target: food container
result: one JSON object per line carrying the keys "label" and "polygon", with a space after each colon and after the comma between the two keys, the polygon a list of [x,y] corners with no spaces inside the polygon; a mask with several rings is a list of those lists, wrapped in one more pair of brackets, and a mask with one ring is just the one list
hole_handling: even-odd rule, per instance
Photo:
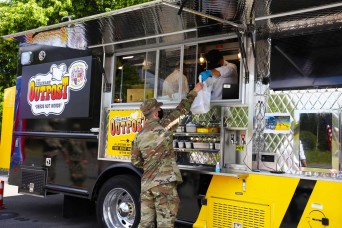
{"label": "food container", "polygon": [[193,142],[193,148],[196,149],[209,149],[209,143],[199,142]]}
{"label": "food container", "polygon": [[210,127],[209,130],[210,133],[219,133],[220,132],[220,128],[214,127]]}
{"label": "food container", "polygon": [[178,140],[173,140],[173,148],[177,148],[178,146]]}
{"label": "food container", "polygon": [[200,127],[196,129],[196,132],[199,133],[208,133],[209,132],[209,128],[201,127]]}
{"label": "food container", "polygon": [[219,132],[219,128],[211,127],[198,127],[196,130],[197,133],[217,133]]}
{"label": "food container", "polygon": [[186,125],[186,132],[193,133],[195,133],[197,128],[196,125],[191,125],[193,124],[189,125]]}
{"label": "food container", "polygon": [[215,149],[219,150],[220,148],[220,143],[215,143],[214,148],[215,146]]}
{"label": "food container", "polygon": [[192,147],[192,142],[188,141],[185,142],[185,146],[187,149],[191,149]]}
{"label": "food container", "polygon": [[185,142],[183,141],[178,141],[178,148],[183,149],[181,148],[185,148]]}
{"label": "food container", "polygon": [[185,126],[183,125],[179,125],[176,130],[176,132],[185,132]]}

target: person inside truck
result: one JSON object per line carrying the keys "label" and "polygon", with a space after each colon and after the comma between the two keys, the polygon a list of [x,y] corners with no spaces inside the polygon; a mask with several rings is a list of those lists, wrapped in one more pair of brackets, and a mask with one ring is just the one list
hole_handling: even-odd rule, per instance
{"label": "person inside truck", "polygon": [[173,72],[166,77],[163,83],[163,87],[162,94],[164,96],[168,96],[170,100],[178,100],[179,96],[179,82],[180,82],[179,78],[181,77],[182,83],[182,89],[181,93],[183,99],[189,91],[188,81],[185,75],[180,73],[180,71],[179,64],[178,64],[173,71]]}
{"label": "person inside truck", "polygon": [[140,108],[146,119],[145,127],[135,137],[132,144],[131,162],[135,167],[143,169],[143,174],[141,180],[141,220],[138,228],[151,228],[155,227],[155,219],[157,223],[157,227],[174,227],[179,205],[179,199],[176,185],[182,182],[182,177],[176,162],[176,156],[173,150],[173,134],[178,125],[177,122],[180,116],[189,113],[191,105],[198,93],[203,87],[203,83],[197,83],[192,91],[187,94],[186,98],[182,99],[179,105],[167,115],[163,116],[162,103],[153,98],[143,102]]}
{"label": "person inside truck", "polygon": [[213,49],[205,55],[207,63],[207,70],[200,73],[203,82],[206,82],[207,86],[211,88],[211,100],[221,100],[222,96],[223,84],[238,84],[238,76],[237,69],[236,65],[224,60],[222,53],[218,49]]}

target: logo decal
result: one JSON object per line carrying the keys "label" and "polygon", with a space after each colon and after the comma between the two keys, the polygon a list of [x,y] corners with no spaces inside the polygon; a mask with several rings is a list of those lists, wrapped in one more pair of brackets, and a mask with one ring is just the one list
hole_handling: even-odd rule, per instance
{"label": "logo decal", "polygon": [[38,115],[43,114],[47,116],[50,114],[60,115],[64,110],[65,106],[69,101],[70,97],[70,90],[77,91],[81,90],[85,85],[87,81],[86,74],[88,67],[87,62],[80,60],[78,60],[71,63],[69,68],[63,63],[57,66],[56,64],[51,65],[50,70],[47,74],[37,74],[31,77],[28,83],[28,90],[27,99],[28,103],[31,107],[31,110],[34,115]]}

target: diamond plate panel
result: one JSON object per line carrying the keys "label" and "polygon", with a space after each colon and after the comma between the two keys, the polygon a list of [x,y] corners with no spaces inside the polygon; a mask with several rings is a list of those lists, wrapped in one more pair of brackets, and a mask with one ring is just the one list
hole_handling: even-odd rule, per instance
{"label": "diamond plate panel", "polygon": [[200,114],[192,115],[192,117],[191,122],[200,124],[205,127],[209,127],[220,126],[221,120],[221,108],[219,107],[212,107],[210,111],[208,113],[204,114]]}
{"label": "diamond plate panel", "polygon": [[341,111],[342,103],[342,88],[324,89],[296,90],[286,91],[272,91],[266,86],[261,84],[261,79],[269,77],[270,73],[269,58],[270,60],[270,45],[271,43],[269,39],[257,41],[257,56],[256,60],[258,76],[258,80],[255,86],[254,116],[253,141],[252,151],[257,154],[264,152],[276,154],[276,169],[289,173],[295,173],[298,169],[298,160],[297,155],[293,153],[298,149],[294,147],[294,132],[292,131],[288,134],[264,134],[265,122],[265,113],[289,113],[292,119],[295,119],[295,110],[334,110]]}
{"label": "diamond plate panel", "polygon": [[223,125],[224,127],[235,128],[247,128],[248,122],[248,106],[232,106],[228,107],[225,107],[224,110],[224,121]]}
{"label": "diamond plate panel", "polygon": [[[302,90],[280,91],[270,91],[267,106],[267,112],[272,113],[289,113],[292,119],[295,119],[295,110],[336,110],[341,111],[342,103],[342,91],[341,87],[336,89],[322,89]],[[264,134],[264,150],[256,147],[256,151],[263,152],[263,151],[270,152],[277,154],[277,159],[276,161],[277,169],[290,173],[294,173],[298,170],[296,154],[294,154],[295,149],[294,146],[294,132],[291,130],[290,134]]]}
{"label": "diamond plate panel", "polygon": [[195,150],[197,149],[193,149],[191,150],[183,151],[175,150],[176,155],[177,159],[177,164],[182,165],[189,165],[212,166],[216,165],[216,163],[220,161],[220,155],[219,151],[214,152]]}

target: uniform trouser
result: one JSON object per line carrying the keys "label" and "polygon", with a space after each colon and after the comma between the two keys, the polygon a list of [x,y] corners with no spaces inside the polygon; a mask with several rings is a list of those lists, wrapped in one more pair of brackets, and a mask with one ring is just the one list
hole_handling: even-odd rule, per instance
{"label": "uniform trouser", "polygon": [[138,228],[155,228],[155,219],[157,222],[157,228],[170,228],[174,227],[174,224],[178,210],[179,204],[179,199],[177,191],[177,186],[176,182],[173,182],[165,184],[159,185],[141,193],[141,221]]}

